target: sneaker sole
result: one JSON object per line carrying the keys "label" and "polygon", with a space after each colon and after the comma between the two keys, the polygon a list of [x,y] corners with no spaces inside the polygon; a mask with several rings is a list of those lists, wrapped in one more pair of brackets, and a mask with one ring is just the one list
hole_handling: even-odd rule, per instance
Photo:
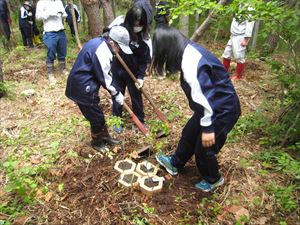
{"label": "sneaker sole", "polygon": [[179,173],[177,172],[175,173],[166,167],[165,166],[163,163],[163,162],[160,161],[156,155],[155,157],[156,159],[159,164],[166,169],[166,170],[170,175],[175,176]]}

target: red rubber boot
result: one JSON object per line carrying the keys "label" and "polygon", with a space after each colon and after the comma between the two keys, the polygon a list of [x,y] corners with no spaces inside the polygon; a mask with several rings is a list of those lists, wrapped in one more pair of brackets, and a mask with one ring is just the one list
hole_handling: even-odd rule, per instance
{"label": "red rubber boot", "polygon": [[227,72],[228,72],[230,65],[231,59],[229,58],[223,58],[223,64]]}
{"label": "red rubber boot", "polygon": [[245,66],[245,64],[243,63],[237,63],[236,71],[236,75],[232,77],[232,80],[238,80],[242,78],[242,74],[244,70]]}

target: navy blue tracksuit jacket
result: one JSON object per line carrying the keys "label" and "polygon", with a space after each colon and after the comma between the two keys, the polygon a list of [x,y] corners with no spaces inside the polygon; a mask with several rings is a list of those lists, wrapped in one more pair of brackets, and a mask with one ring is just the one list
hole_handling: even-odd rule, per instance
{"label": "navy blue tracksuit jacket", "polygon": [[214,132],[214,123],[218,120],[224,120],[224,118],[236,117],[232,114],[237,114],[238,117],[240,113],[240,108],[238,98],[235,90],[227,72],[224,68],[223,64],[211,53],[199,45],[192,42],[189,42],[184,51],[182,62],[182,68],[181,85],[189,101],[189,107],[196,113],[201,113],[201,118],[199,122],[204,132]]}
{"label": "navy blue tracksuit jacket", "polygon": [[112,79],[109,74],[111,69],[111,64],[113,57],[112,51],[111,51],[106,39],[101,37],[98,37],[91,40],[85,44],[83,48],[80,52],[77,58],[69,75],[67,82],[66,92],[66,96],[77,103],[88,106],[98,104],[100,100],[98,94],[100,86],[102,86],[109,91],[113,95],[117,94],[116,90],[112,84]]}
{"label": "navy blue tracksuit jacket", "polygon": [[[229,76],[222,63],[211,53],[199,45],[189,41],[183,53],[181,64],[181,86],[188,99],[190,108],[195,112],[185,126],[183,130],[176,150],[171,160],[173,167],[182,168],[194,154],[195,160],[200,173],[204,179],[210,183],[214,183],[220,179],[219,166],[216,156],[226,142],[227,135],[237,121],[240,115],[240,105],[239,100]],[[202,132],[207,133],[215,132],[215,143],[213,146],[206,148],[202,145]]]}

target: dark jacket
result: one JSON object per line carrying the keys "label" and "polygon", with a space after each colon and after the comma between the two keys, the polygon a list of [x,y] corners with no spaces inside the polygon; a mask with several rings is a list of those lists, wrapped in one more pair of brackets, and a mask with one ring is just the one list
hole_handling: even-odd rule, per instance
{"label": "dark jacket", "polygon": [[[69,5],[68,4],[65,6],[65,10],[67,14],[66,21],[68,24],[72,24],[73,23],[71,10],[70,9]],[[80,15],[76,5],[74,4],[73,3],[74,7],[74,10],[75,14],[76,22],[79,22]]]}
{"label": "dark jacket", "polygon": [[101,86],[108,90],[113,95],[117,94],[116,89],[111,85],[112,79],[110,75],[111,64],[113,57],[112,52],[106,39],[101,37],[98,37],[93,39],[86,43],[80,52],[67,79],[66,96],[72,100],[83,105],[91,105],[98,104],[100,100],[98,93]]}
{"label": "dark jacket", "polygon": [[196,113],[200,113],[201,117],[199,122],[204,132],[214,132],[214,125],[215,121],[224,121],[224,123],[230,123],[230,119],[236,121],[240,114],[240,104],[235,90],[227,72],[218,58],[201,46],[190,41],[187,45],[184,51],[182,61],[181,86],[185,93],[188,99],[190,108]]}
{"label": "dark jacket", "polygon": [[[133,54],[129,55],[122,52],[121,51],[120,55],[123,59],[127,65],[136,77],[138,79],[144,79],[146,69],[148,65],[151,61],[150,53],[150,49],[149,47],[143,40],[139,35],[138,43],[130,42],[130,47],[133,53]],[[123,66],[120,63],[117,59],[115,59],[113,65],[113,72],[122,73],[127,73]]]}
{"label": "dark jacket", "polygon": [[[34,15],[32,11],[30,10],[32,9],[28,10],[23,6],[22,6],[19,11],[19,16],[18,14],[19,22],[19,28],[31,28],[29,27],[33,26]],[[27,15],[31,12],[31,16]]]}

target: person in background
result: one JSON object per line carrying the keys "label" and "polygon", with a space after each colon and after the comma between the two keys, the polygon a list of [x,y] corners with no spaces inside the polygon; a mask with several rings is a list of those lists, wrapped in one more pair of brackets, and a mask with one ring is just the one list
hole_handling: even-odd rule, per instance
{"label": "person in background", "polygon": [[[75,37],[75,31],[73,23],[73,19],[71,11],[69,4],[66,4],[65,9],[65,10],[67,14],[66,21],[68,24],[69,25],[72,36]],[[75,14],[76,22],[76,26],[80,21],[80,13],[76,4],[73,4]]]}
{"label": "person in background", "polygon": [[[126,14],[124,23],[119,24],[126,28],[129,32],[130,36],[130,47],[133,53],[132,55],[126,55],[122,53],[120,55],[123,59],[127,65],[136,77],[139,83],[135,83],[119,61],[116,58],[113,62],[112,68],[113,80],[113,84],[119,88],[123,95],[125,94],[126,86],[131,97],[132,109],[134,113],[143,124],[145,122],[145,118],[142,95],[139,89],[142,88],[147,67],[151,60],[151,53],[152,45],[148,45],[151,41],[150,36],[148,32],[148,28],[147,15],[145,10],[141,7],[137,6],[133,6]],[[122,117],[123,107],[114,100],[113,101],[113,115],[115,116]],[[118,134],[122,132],[123,128],[120,126],[114,126],[114,131],[118,133]],[[116,20],[121,21],[119,16],[111,24],[108,28],[112,25],[116,25]]]}
{"label": "person in background", "polygon": [[54,61],[57,56],[59,67],[60,73],[65,74],[65,60],[67,52],[67,39],[64,30],[63,20],[67,15],[64,9],[63,4],[61,0],[39,0],[37,4],[36,11],[36,19],[44,21],[43,22],[44,33],[43,40],[47,48],[47,54],[46,61],[48,77],[50,84],[55,84],[56,80],[54,76]]}
{"label": "person in background", "polygon": [[219,172],[219,167],[216,155],[219,153],[225,142],[228,134],[237,121],[241,113],[239,99],[227,72],[222,64],[217,57],[200,45],[191,41],[175,28],[166,27],[156,29],[153,39],[153,64],[152,69],[162,75],[164,68],[168,71],[167,75],[179,71],[181,72],[180,80],[181,86],[188,100],[190,108],[194,113],[183,129],[177,148],[174,154],[168,156],[161,153],[156,154],[156,160],[172,175],[177,175],[179,170],[181,170],[194,154],[197,167],[203,179],[195,186],[206,193],[213,190],[224,183],[224,179]]}
{"label": "person in background", "polygon": [[169,26],[170,16],[170,12],[168,6],[169,3],[166,1],[156,1],[155,12],[155,20],[156,28],[165,26]]}
{"label": "person in background", "polygon": [[0,0],[0,25],[5,36],[7,41],[11,40],[10,39],[11,32],[10,29],[10,25],[12,21],[10,15],[9,9],[8,8],[8,4],[6,0]]}
{"label": "person in background", "polygon": [[223,58],[223,63],[227,71],[229,70],[231,60],[232,56],[236,61],[237,63],[236,70],[236,74],[231,78],[233,79],[237,79],[237,80],[242,78],[242,75],[245,68],[245,59],[246,49],[250,39],[251,38],[253,29],[255,22],[253,21],[243,20],[245,21],[240,22],[233,18],[230,29],[231,35],[230,39],[227,44],[223,54],[222,56]]}
{"label": "person in background", "polygon": [[35,5],[31,5],[31,9],[33,21],[33,44],[36,46],[43,44],[42,43],[40,39],[40,32],[36,23],[36,9]]}
{"label": "person in background", "polygon": [[21,32],[23,44],[24,46],[28,46],[31,48],[33,48],[33,14],[31,10],[31,5],[29,1],[24,1],[24,2],[19,11],[19,28]]}
{"label": "person in background", "polygon": [[148,0],[134,0],[134,6],[137,6],[143,8],[145,11],[147,16],[148,30],[150,34],[150,32],[152,27],[153,13],[152,5],[150,4]]}
{"label": "person in background", "polygon": [[66,96],[75,102],[84,116],[90,123],[92,140],[91,144],[94,149],[100,151],[103,146],[107,144],[112,145],[117,144],[120,142],[110,136],[106,125],[104,115],[99,105],[100,99],[98,95],[101,86],[108,90],[118,104],[123,105],[124,97],[117,87],[112,84],[112,78],[109,74],[111,69],[111,63],[113,59],[113,54],[116,53],[132,54],[129,44],[130,39],[128,31],[123,26],[115,26],[110,29],[107,37],[98,37],[91,40],[86,43],[81,50],[71,70],[67,80],[66,92]]}

